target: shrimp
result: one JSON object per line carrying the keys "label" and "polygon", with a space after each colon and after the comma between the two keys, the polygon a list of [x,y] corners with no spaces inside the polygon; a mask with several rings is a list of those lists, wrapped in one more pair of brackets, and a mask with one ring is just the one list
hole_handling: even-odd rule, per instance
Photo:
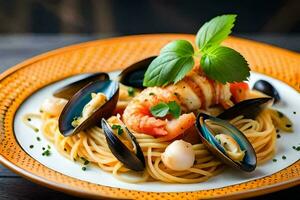
{"label": "shrimp", "polygon": [[177,119],[162,119],[156,118],[151,114],[150,109],[152,106],[156,105],[161,102],[167,103],[173,101],[179,102],[175,95],[169,91],[163,88],[155,87],[151,87],[144,90],[130,102],[124,111],[123,116],[123,120],[127,127],[137,132],[148,134],[154,136],[163,136],[170,139],[174,138],[178,135],[182,133],[187,129],[192,126],[195,121],[195,115],[192,113],[187,114],[183,114]]}
{"label": "shrimp", "polygon": [[[124,122],[128,128],[139,133],[143,133],[157,137],[162,137],[167,140],[171,140],[182,134],[187,130],[194,125],[196,118],[193,112],[198,109],[206,109],[214,105],[219,104],[226,108],[232,106],[230,88],[229,84],[223,85],[204,76],[199,68],[195,68],[183,79],[177,83],[166,87],[148,87],[135,97],[132,100],[125,109],[122,117]],[[172,101],[174,101],[181,107],[182,113],[177,119],[167,118],[155,118],[150,111],[151,107],[156,105],[161,102],[167,103]]]}

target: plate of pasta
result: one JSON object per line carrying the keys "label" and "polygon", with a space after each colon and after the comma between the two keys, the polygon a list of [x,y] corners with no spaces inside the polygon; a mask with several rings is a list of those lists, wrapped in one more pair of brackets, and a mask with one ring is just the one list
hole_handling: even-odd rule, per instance
{"label": "plate of pasta", "polygon": [[254,196],[298,184],[300,179],[299,153],[300,149],[300,126],[296,122],[299,118],[299,71],[296,64],[300,59],[298,54],[266,45],[229,36],[237,15],[223,15],[214,18],[202,26],[196,35],[172,34],[133,36],[89,42],[56,50],[28,60],[0,76],[1,114],[1,163],[33,181],[58,190],[85,197],[138,198],[150,199],[155,198],[165,199],[180,198],[185,199],[240,196]]}

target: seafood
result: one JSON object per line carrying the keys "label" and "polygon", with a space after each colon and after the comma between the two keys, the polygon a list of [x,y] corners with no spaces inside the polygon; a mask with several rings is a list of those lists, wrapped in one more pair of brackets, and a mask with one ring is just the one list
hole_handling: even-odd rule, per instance
{"label": "seafood", "polygon": [[[206,109],[214,105],[221,104],[225,109],[233,105],[230,99],[231,96],[229,84],[224,85],[215,81],[209,79],[196,67],[192,72],[181,81],[174,85],[170,85],[164,88],[158,87],[150,87],[145,89],[130,102],[124,111],[123,118],[125,125],[134,131],[151,135],[156,137],[160,136],[170,140],[185,132],[189,128],[195,124],[195,116],[192,111],[199,109]],[[183,112],[177,120],[169,117],[163,118],[156,118],[151,115],[150,108],[155,105],[161,102],[167,103],[173,101],[179,104]]]}
{"label": "seafood", "polygon": [[257,163],[257,158],[253,147],[244,134],[237,129],[237,128],[226,121],[219,118],[208,115],[203,113],[199,113],[197,117],[196,128],[200,136],[201,140],[212,153],[217,156],[225,163],[230,166],[244,171],[249,172],[253,171],[256,167]]}
{"label": "seafood", "polygon": [[45,99],[45,100],[41,106],[41,111],[42,111],[54,117],[55,117],[59,116],[62,111],[64,107],[67,103],[67,100],[61,98],[51,97],[52,98]]}
{"label": "seafood", "polygon": [[175,141],[168,145],[164,152],[161,156],[164,165],[173,170],[177,171],[181,171],[186,170],[193,166],[195,159],[195,153],[193,149],[191,144],[185,141],[181,140],[175,140]]}
{"label": "seafood", "polygon": [[261,92],[273,98],[274,99],[274,103],[276,103],[280,101],[280,97],[279,92],[275,89],[273,85],[272,85],[268,82],[264,80],[259,80],[256,82],[255,83],[253,87],[254,90]]}

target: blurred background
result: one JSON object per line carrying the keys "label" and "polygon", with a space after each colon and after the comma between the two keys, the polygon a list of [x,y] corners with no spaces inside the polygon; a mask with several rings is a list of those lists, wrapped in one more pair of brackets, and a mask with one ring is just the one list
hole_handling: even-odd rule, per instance
{"label": "blurred background", "polygon": [[[28,58],[46,51],[72,44],[91,40],[124,35],[152,33],[190,33],[195,34],[203,23],[215,16],[228,13],[235,13],[239,15],[233,31],[233,35],[264,42],[300,52],[300,0],[0,0],[0,73],[14,65]],[[70,197],[36,185],[22,178],[0,165],[0,199],[40,199],[46,197],[50,199],[75,199]],[[299,191],[298,186],[294,188],[259,198],[262,199],[272,199],[283,198],[290,193],[295,193]]]}
{"label": "blurred background", "polygon": [[59,47],[81,42],[92,40],[124,35],[152,33],[191,33],[195,34],[201,25],[208,20],[218,15],[232,13],[238,14],[238,18],[233,31],[233,35],[264,42],[275,45],[295,51],[300,51],[300,0],[177,0],[0,0],[0,73],[27,58]]}
{"label": "blurred background", "polygon": [[65,33],[73,33],[92,34],[99,33],[119,35],[124,35],[146,33],[174,32],[183,33],[195,33],[202,23],[215,16],[225,13],[238,13],[238,20],[235,29],[235,33],[300,33],[300,0],[252,0],[248,1],[240,0],[135,0],[0,0],[0,32],[5,34],[10,33],[41,33],[45,34],[54,33],[58,34]]}

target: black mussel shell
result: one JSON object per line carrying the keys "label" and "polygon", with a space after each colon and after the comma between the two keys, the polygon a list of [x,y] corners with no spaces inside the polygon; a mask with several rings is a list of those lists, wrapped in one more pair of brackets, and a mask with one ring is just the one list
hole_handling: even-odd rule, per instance
{"label": "black mussel shell", "polygon": [[[119,92],[119,83],[115,81],[109,80],[105,81],[101,81],[97,80],[97,81],[92,82],[87,85],[77,92],[69,101],[64,108],[59,118],[59,129],[61,133],[65,136],[69,136],[80,132],[90,127],[95,125],[100,124],[102,118],[107,118],[111,116],[116,106],[118,100]],[[82,116],[82,112],[84,107],[91,99],[91,93],[100,93],[98,92],[104,93],[108,100],[106,103],[99,108],[89,117],[76,127],[75,128],[71,125],[75,118]]]}
{"label": "black mussel shell", "polygon": [[242,115],[246,118],[251,119],[255,119],[257,116],[267,104],[269,102],[273,99],[268,97],[264,97],[262,98],[258,98],[245,100],[238,103],[226,110],[224,112],[217,116],[218,118],[223,119],[232,119],[240,115]]}
{"label": "black mussel shell", "polygon": [[[226,121],[200,112],[197,117],[196,125],[200,138],[204,145],[206,145],[210,151],[224,162],[225,164],[243,171],[250,172],[256,168],[257,160],[256,154],[251,144],[241,131],[240,132],[237,128]],[[206,119],[208,119],[219,125],[224,130],[223,134],[230,135],[240,146],[241,150],[245,152],[245,156],[241,162],[237,162],[233,160],[227,155],[224,149],[215,138],[214,134],[210,132],[212,129],[205,122]]]}
{"label": "black mussel shell", "polygon": [[131,87],[143,89],[144,88],[143,83],[144,75],[147,69],[150,64],[156,57],[157,56],[153,56],[140,61],[131,65],[121,72],[119,76],[119,82],[127,86],[131,86]]}
{"label": "black mussel shell", "polygon": [[261,92],[273,98],[274,98],[274,103],[276,103],[280,101],[280,96],[277,90],[268,82],[264,80],[260,80],[256,81],[253,87],[253,89]]}
{"label": "black mussel shell", "polygon": [[136,153],[135,154],[129,150],[113,132],[113,130],[105,119],[102,119],[101,123],[103,131],[105,135],[107,143],[111,151],[116,158],[121,162],[129,169],[136,171],[143,171],[145,168],[145,159],[142,150],[135,137],[127,128],[125,128],[124,133],[126,132],[129,136],[129,138],[135,147],[136,151]]}
{"label": "black mussel shell", "polygon": [[[72,98],[73,95],[85,86],[91,82],[99,80],[109,80],[109,76],[107,73],[99,72],[100,73],[95,73],[81,74],[80,76],[84,75],[85,77],[82,79],[71,83],[55,91],[53,95],[58,98],[63,98],[68,100]],[[76,77],[75,75],[74,77]]]}

